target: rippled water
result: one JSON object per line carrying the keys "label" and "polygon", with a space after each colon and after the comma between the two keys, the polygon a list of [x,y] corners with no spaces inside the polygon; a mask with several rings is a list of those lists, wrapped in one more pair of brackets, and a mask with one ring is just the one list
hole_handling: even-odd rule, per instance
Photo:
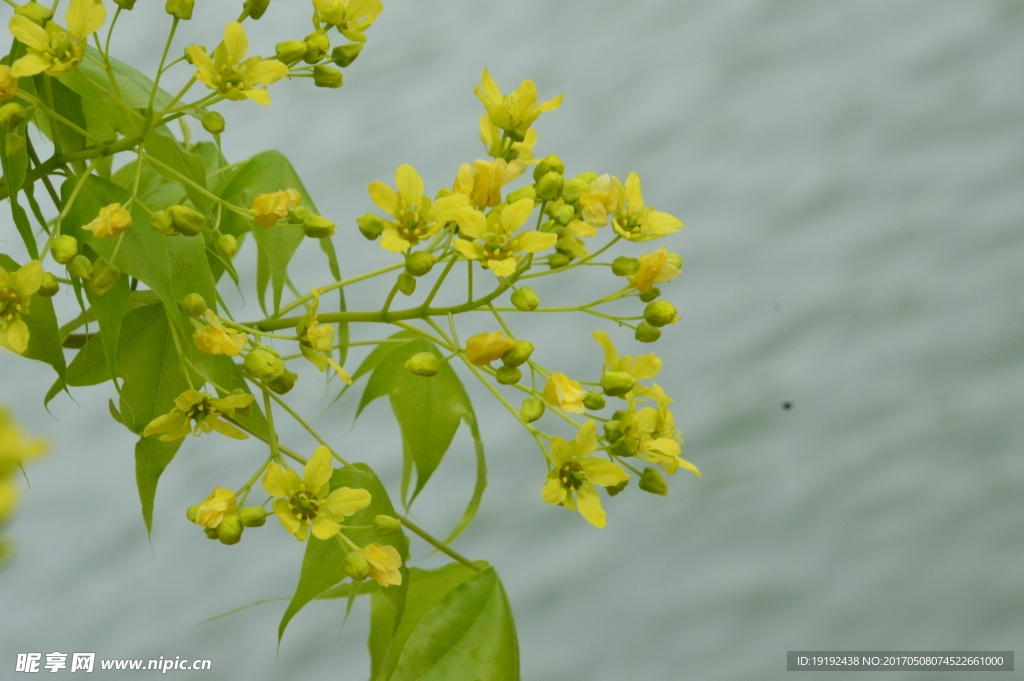
{"label": "rippled water", "polygon": [[[406,161],[420,169],[430,187],[449,183],[459,162],[479,156],[473,86],[487,65],[503,86],[533,77],[544,96],[565,92],[565,106],[541,119],[538,153],[560,152],[570,171],[640,172],[649,202],[686,220],[687,228],[669,243],[687,259],[683,275],[668,289],[684,318],[658,345],[688,457],[704,471],[703,480],[675,476],[668,499],[625,493],[608,504],[611,525],[602,532],[538,500],[543,467],[531,444],[476,387],[471,388],[486,429],[492,482],[477,524],[457,544],[463,553],[493,561],[506,583],[519,624],[525,679],[759,679],[784,677],[786,649],[1013,649],[1024,633],[1021,502],[1023,492],[1024,196],[1024,4],[1016,0],[863,2],[772,1],[431,3],[391,1],[341,91],[312,91],[307,81],[275,85],[269,113],[248,105],[227,106],[229,155],[274,146],[290,153],[323,213],[343,224],[371,208],[364,187]],[[293,620],[275,663],[276,602],[191,630],[201,620],[257,599],[290,594],[302,548],[280,532],[253,532],[230,550],[206,539],[180,517],[210,487],[237,479],[258,454],[256,445],[224,446],[212,438],[188,443],[161,482],[152,549],[139,519],[129,434],[105,416],[106,389],[82,389],[54,403],[55,421],[39,413],[47,371],[0,355],[0,398],[56,443],[51,458],[29,469],[33,486],[10,533],[18,539],[19,557],[0,577],[3,666],[19,651],[96,651],[100,657],[211,657],[217,678],[366,678],[365,612],[360,605],[339,639],[342,606],[314,603]],[[386,406],[376,404],[350,434],[351,404],[330,412],[317,422],[348,452],[395,480],[397,443]],[[539,347],[545,363],[578,376],[596,371],[600,356],[587,318],[549,324],[524,316],[517,327]],[[428,527],[445,528],[457,515],[450,498],[467,498],[473,471],[462,438],[415,511]],[[279,0],[251,36],[254,47],[306,34],[306,3]],[[348,272],[389,261],[380,249],[351,234],[337,240]],[[121,54],[149,54],[160,38],[158,8],[121,42]],[[540,289],[545,301],[567,300],[611,285],[600,277]],[[353,307],[373,307],[383,293],[368,285],[351,291]],[[232,12],[202,27],[210,44]],[[311,411],[323,394],[316,388],[298,399]],[[196,26],[215,12],[199,3]]]}

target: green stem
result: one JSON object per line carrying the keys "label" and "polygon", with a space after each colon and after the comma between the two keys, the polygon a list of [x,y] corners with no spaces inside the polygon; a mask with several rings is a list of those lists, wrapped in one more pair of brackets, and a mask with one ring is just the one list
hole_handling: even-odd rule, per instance
{"label": "green stem", "polygon": [[457,257],[453,256],[449,261],[445,268],[442,272],[428,296],[423,303],[424,306],[429,306],[438,292],[444,281],[455,264],[457,260]]}
{"label": "green stem", "polygon": [[264,399],[264,407],[266,416],[271,457],[276,460],[280,460],[279,446],[274,423],[271,402],[271,393],[267,387],[261,385]]}
{"label": "green stem", "polygon": [[175,34],[180,19],[176,15],[173,20],[171,28],[161,56],[158,69],[155,77],[152,91],[149,100],[148,108],[151,115],[156,95],[159,88],[159,84],[171,43]]}
{"label": "green stem", "polygon": [[413,532],[440,551],[459,562],[478,572],[484,569],[459,554],[440,541],[436,539],[413,523],[405,517],[399,517],[398,519]]}
{"label": "green stem", "polygon": [[304,420],[278,396],[271,393],[271,398],[283,408],[301,425],[322,445],[328,449],[334,458],[347,467],[352,467],[352,464],[347,461],[331,448],[323,438]]}

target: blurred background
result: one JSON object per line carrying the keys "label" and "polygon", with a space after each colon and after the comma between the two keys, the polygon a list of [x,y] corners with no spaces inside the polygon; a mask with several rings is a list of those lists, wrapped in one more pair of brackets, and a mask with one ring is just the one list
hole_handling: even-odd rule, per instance
{"label": "blurred background", "polygon": [[[1024,2],[747,0],[507,2],[390,0],[340,90],[318,90],[306,79],[272,85],[273,106],[225,102],[225,151],[232,162],[268,147],[289,155],[323,214],[341,226],[335,242],[348,275],[394,260],[356,232],[354,218],[372,209],[365,187],[406,162],[420,170],[430,192],[452,183],[458,164],[483,155],[476,127],[482,108],[472,91],[486,65],[505,91],[533,78],[543,100],[564,92],[565,105],[539,119],[537,156],[559,152],[570,176],[586,171],[641,174],[647,203],[682,218],[687,227],[663,242],[686,259],[682,276],[662,289],[684,317],[653,348],[666,362],[661,377],[686,440],[684,454],[705,476],[675,475],[667,499],[629,490],[606,503],[610,526],[597,531],[576,515],[540,502],[544,465],[531,440],[469,376],[463,376],[483,425],[491,482],[477,521],[455,545],[465,556],[492,561],[506,585],[518,621],[524,679],[782,679],[788,649],[1012,650],[1024,636],[1021,500],[1024,493],[1024,266],[1024,87]],[[160,482],[152,541],[147,540],[134,483],[133,436],[107,415],[109,384],[56,398],[50,416],[40,408],[52,371],[0,353],[0,398],[31,431],[51,437],[52,454],[27,470],[32,486],[7,534],[17,540],[17,556],[0,575],[0,658],[6,668],[18,652],[96,652],[99,658],[209,657],[219,679],[365,679],[367,603],[358,603],[341,636],[344,602],[314,602],[293,620],[276,655],[276,627],[285,602],[265,604],[193,629],[200,621],[254,601],[292,594],[303,547],[271,523],[232,548],[208,541],[183,515],[216,485],[238,486],[262,457],[259,446],[210,436],[187,442]],[[379,401],[351,428],[357,389],[324,413],[337,388],[308,371],[290,397],[349,459],[367,461],[396,491],[400,445],[386,401]],[[599,376],[601,356],[590,317],[518,315],[511,322],[547,366],[580,378]],[[412,512],[417,521],[442,536],[461,513],[473,479],[471,441],[463,431]],[[153,72],[169,22],[159,2],[143,3],[119,23],[115,56]],[[276,0],[261,22],[246,24],[254,54],[309,33],[309,2]],[[544,304],[587,302],[619,285],[607,272],[538,279]],[[242,3],[200,3],[173,55],[190,41],[214,45]],[[323,258],[315,247],[299,251],[298,286],[326,283]],[[378,309],[391,280],[351,287],[350,309]],[[607,329],[624,352],[648,352],[624,330]],[[460,319],[462,336],[492,328],[492,318]],[[293,428],[282,439],[311,452],[310,440]],[[252,243],[240,252],[241,269],[252,272]],[[257,318],[260,310],[250,295],[240,316]],[[190,74],[184,67],[167,80],[171,91]]]}

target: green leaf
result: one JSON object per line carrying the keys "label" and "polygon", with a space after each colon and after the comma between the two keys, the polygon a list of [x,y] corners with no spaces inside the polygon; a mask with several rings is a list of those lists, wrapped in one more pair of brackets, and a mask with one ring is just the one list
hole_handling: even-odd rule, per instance
{"label": "green leaf", "polygon": [[471,409],[464,417],[465,421],[469,425],[474,442],[474,446],[476,461],[476,479],[473,493],[467,507],[449,535],[442,543],[448,545],[456,539],[473,521],[478,511],[485,490],[487,486],[487,470],[484,447],[478,424],[474,413]]}
{"label": "green leaf", "polygon": [[[206,190],[206,167],[202,159],[198,155],[188,152],[169,132],[164,126],[148,133],[145,142],[145,146],[148,153],[166,167],[153,163],[154,169],[170,180],[180,183],[194,206],[210,220],[212,226],[213,214],[210,200],[199,188]],[[179,178],[179,174],[192,182],[191,184]]]}
{"label": "green leaf", "polygon": [[[426,613],[441,603],[455,587],[476,576],[478,572],[460,563],[451,563],[443,567],[431,570],[413,568],[409,569],[409,586],[404,613],[397,627],[394,622],[394,610],[380,592],[374,592],[371,604],[371,630],[369,638],[369,646],[371,654],[371,679],[387,680],[395,672],[401,652],[409,638]],[[481,560],[478,564],[482,570],[488,566]]]}
{"label": "green leaf", "polygon": [[391,681],[464,681],[468,679],[485,679],[489,681],[520,681],[517,637],[511,608],[501,582],[493,568],[489,568],[451,590],[440,604],[425,613],[402,649]]}
{"label": "green leaf", "polygon": [[[5,134],[0,134],[0,162],[4,175],[3,179],[7,188],[12,217],[28,253],[31,259],[38,259],[38,246],[32,228],[25,210],[19,205],[18,194],[26,177],[28,157],[26,144],[18,155],[7,156],[7,142]],[[28,123],[24,122],[13,134],[19,134],[24,138]]]}
{"label": "green leaf", "polygon": [[168,179],[156,171],[148,162],[144,160],[134,160],[121,167],[112,177],[113,182],[130,192],[134,188],[138,164],[141,163],[142,169],[139,178],[138,199],[153,209],[162,210],[172,205],[181,203],[186,195],[184,188],[180,183]]}
{"label": "green leaf", "polygon": [[160,477],[183,443],[184,439],[167,442],[160,441],[158,435],[140,438],[135,447],[136,478],[142,509],[143,517],[148,534],[152,532],[152,521],[157,483]]}
{"label": "green leaf", "polygon": [[[31,77],[36,94],[44,103],[50,103],[52,93],[52,110],[56,113],[80,128],[85,129],[87,125],[83,110],[81,97],[59,80],[43,74]],[[36,114],[33,119],[37,127],[50,139],[59,144],[62,152],[79,151],[87,147],[87,141],[80,133],[42,111],[37,109]]]}
{"label": "green leaf", "polygon": [[[117,352],[123,318],[128,307],[130,293],[128,281],[128,277],[122,273],[109,291],[103,294],[97,294],[87,287],[85,291],[90,304],[93,310],[100,329],[106,363],[109,375],[117,375]],[[83,245],[83,252],[89,253],[92,249],[87,245]]]}
{"label": "green leaf", "polygon": [[[28,346],[22,357],[45,362],[53,367],[63,389],[66,379],[66,363],[62,348],[58,324],[51,300],[37,294],[30,297],[29,314],[22,316],[29,330],[30,336]],[[5,254],[0,254],[0,266],[9,272],[14,272],[21,266]]]}
{"label": "green leaf", "polygon": [[[301,229],[276,225],[267,229],[256,226],[252,220],[230,211],[225,211],[220,225],[223,232],[237,235],[249,231],[253,233],[259,249],[258,274],[258,288],[261,305],[264,305],[267,283],[272,285],[274,310],[279,309],[282,292],[287,278],[287,266],[305,236]],[[266,151],[254,156],[238,169],[220,193],[221,198],[237,206],[249,207],[257,195],[285,190],[291,188],[297,190],[302,198],[302,204],[312,212],[316,213],[316,207],[288,159],[278,151]]]}
{"label": "green leaf", "polygon": [[[303,606],[345,578],[343,563],[348,551],[337,538],[320,540],[310,536],[304,557],[296,590],[280,622],[278,636],[280,640],[288,623]],[[352,467],[334,470],[331,480],[331,490],[343,487],[366,489],[372,495],[370,506],[345,521],[345,525],[359,526],[373,525],[375,516],[381,514],[396,516],[395,511],[385,489],[373,471],[366,464],[356,464]],[[405,595],[408,588],[408,571],[404,564],[408,559],[408,540],[403,531],[380,538],[373,529],[363,530],[343,530],[348,537],[360,547],[374,542],[395,547],[402,558],[403,585],[383,589],[385,597],[400,617],[404,609]]]}

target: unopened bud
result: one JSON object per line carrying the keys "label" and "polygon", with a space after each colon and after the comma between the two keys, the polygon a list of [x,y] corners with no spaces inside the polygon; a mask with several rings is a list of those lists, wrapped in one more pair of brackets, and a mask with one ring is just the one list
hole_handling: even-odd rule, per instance
{"label": "unopened bud", "polygon": [[648,343],[652,343],[660,339],[662,331],[645,320],[638,325],[635,334],[635,339],[641,342]]}
{"label": "unopened bud", "polygon": [[273,349],[265,346],[256,346],[258,347],[247,354],[244,361],[244,367],[251,374],[257,378],[267,380],[280,376],[286,369],[285,363]]}
{"label": "unopened bud", "polygon": [[74,236],[68,235],[60,235],[54,239],[50,250],[51,255],[56,262],[63,265],[68,265],[75,257],[78,253],[78,243]]}
{"label": "unopened bud", "polygon": [[204,528],[204,533],[209,539],[213,540],[217,540],[217,528]]}
{"label": "unopened bud", "polygon": [[571,259],[566,253],[557,252],[549,256],[549,265],[550,269],[555,269],[564,267],[570,263]]}
{"label": "unopened bud", "polygon": [[679,254],[675,253],[668,253],[666,257],[665,263],[674,267],[680,270],[683,264],[683,259]]}
{"label": "unopened bud", "polygon": [[246,0],[243,6],[243,11],[245,15],[255,20],[259,20],[263,15],[269,6],[270,0]]}
{"label": "unopened bud", "polygon": [[631,448],[630,441],[625,438],[621,437],[617,441],[613,442],[608,450],[611,455],[618,457],[630,457],[635,455],[635,450]]}
{"label": "unopened bud", "polygon": [[200,233],[206,226],[206,218],[199,212],[189,207],[182,205],[172,205],[165,210],[172,219],[173,227],[175,231],[185,236],[194,236]]}
{"label": "unopened bud", "polygon": [[15,14],[26,18],[39,26],[44,27],[46,23],[53,18],[53,12],[48,8],[36,2],[30,2],[26,4],[15,8]]}
{"label": "unopened bud", "polygon": [[[247,419],[252,416],[253,408],[253,403],[250,401],[245,407],[234,407],[235,414]],[[240,388],[236,388],[227,395],[232,396],[244,396],[250,394]]]}
{"label": "unopened bud", "polygon": [[433,353],[429,352],[422,352],[414,355],[407,360],[404,366],[408,371],[417,376],[428,377],[437,374],[440,368],[441,364],[440,358]]}
{"label": "unopened bud", "polygon": [[603,374],[600,381],[602,389],[606,395],[614,397],[620,397],[625,395],[631,391],[636,385],[637,381],[632,375],[626,372],[610,371]]}
{"label": "unopened bud", "polygon": [[564,181],[562,175],[556,172],[551,171],[541,177],[536,184],[536,196],[543,201],[549,201],[558,199],[562,194]]}
{"label": "unopened bud", "polygon": [[166,13],[175,17],[181,20],[187,20],[191,19],[194,6],[194,0],[167,0],[165,6]]}
{"label": "unopened bud", "polygon": [[405,271],[409,274],[415,277],[420,277],[430,272],[436,261],[435,256],[425,251],[417,251],[409,256],[406,260]]}
{"label": "unopened bud", "polygon": [[524,400],[520,409],[520,417],[524,423],[531,423],[538,420],[543,416],[545,409],[545,405],[542,399],[531,397]]}
{"label": "unopened bud", "polygon": [[629,479],[625,479],[615,485],[606,487],[605,490],[608,494],[608,495],[613,497],[624,490],[629,483]]}
{"label": "unopened bud", "polygon": [[415,292],[416,286],[416,279],[411,275],[405,272],[403,272],[398,278],[397,282],[398,288],[404,295],[409,296]]}
{"label": "unopened bud", "polygon": [[286,369],[279,375],[265,382],[267,387],[277,394],[282,395],[286,394],[292,390],[298,377],[296,374]]}
{"label": "unopened bud", "polygon": [[305,41],[299,40],[290,40],[277,43],[275,47],[277,59],[287,64],[291,64],[303,58],[307,49]]}
{"label": "unopened bud", "polygon": [[306,237],[313,238],[327,238],[334,235],[336,224],[318,214],[308,213],[302,221],[302,228]]}
{"label": "unopened bud", "polygon": [[121,274],[120,270],[107,261],[104,257],[99,257],[93,264],[92,273],[88,285],[90,290],[94,293],[100,295],[104,294],[110,290],[119,278]]}
{"label": "unopened bud", "polygon": [[203,117],[201,122],[204,129],[211,134],[219,134],[223,132],[225,128],[225,119],[221,113],[214,111],[208,111]]}
{"label": "unopened bud", "polygon": [[646,467],[643,471],[638,485],[640,489],[653,494],[662,495],[667,495],[668,491],[668,487],[663,477],[658,469],[651,467]]}
{"label": "unopened bud", "polygon": [[150,217],[150,227],[157,231],[168,236],[180,236],[174,228],[173,220],[168,212],[161,210],[153,213]]}
{"label": "unopened bud", "polygon": [[239,248],[237,239],[234,235],[228,234],[223,234],[218,239],[216,243],[218,251],[224,256],[231,259],[237,253]]}
{"label": "unopened bud", "polygon": [[0,127],[8,131],[12,131],[16,129],[24,122],[27,117],[27,113],[24,107],[20,104],[16,102],[10,102],[0,106]]}
{"label": "unopened bud", "polygon": [[378,535],[383,537],[397,533],[401,530],[402,524],[400,520],[391,516],[381,514],[375,517],[374,522],[376,529]]}
{"label": "unopened bud", "polygon": [[506,204],[511,204],[522,199],[527,198],[534,200],[537,198],[536,188],[532,185],[528,185],[507,194],[506,199]]}
{"label": "unopened bud", "polygon": [[575,178],[564,182],[562,190],[562,198],[567,203],[576,203],[584,193],[589,192],[590,187],[588,183],[578,178]]}
{"label": "unopened bud", "polygon": [[540,161],[534,169],[533,173],[533,177],[535,181],[539,180],[550,172],[554,172],[559,175],[563,175],[565,170],[564,165],[557,155],[553,154]]}
{"label": "unopened bud", "polygon": [[585,182],[589,185],[595,180],[599,177],[598,173],[590,171],[578,174],[575,179],[579,179]]}
{"label": "unopened bud", "polygon": [[343,569],[344,573],[355,581],[360,581],[366,578],[369,574],[369,566],[367,562],[360,552],[356,551],[352,551],[347,554],[343,562]]}
{"label": "unopened bud", "polygon": [[133,10],[136,0],[114,0],[115,4],[119,6],[122,10]]}
{"label": "unopened bud", "polygon": [[639,259],[620,256],[613,260],[612,267],[612,272],[615,276],[626,277],[631,276],[636,273],[639,268]]}
{"label": "unopened bud", "polygon": [[363,49],[363,44],[356,42],[346,44],[333,48],[331,56],[333,62],[340,67],[347,67],[355,60]]}
{"label": "unopened bud", "polygon": [[661,295],[661,290],[657,287],[653,287],[648,291],[640,294],[639,299],[643,302],[647,303],[652,301],[656,299]]}
{"label": "unopened bud", "polygon": [[288,209],[288,217],[290,221],[296,224],[301,224],[309,214],[309,211],[307,207],[299,205]]}
{"label": "unopened bud", "polygon": [[606,402],[603,396],[595,391],[592,390],[587,392],[583,400],[583,404],[586,409],[594,411],[604,409],[606,405]]}
{"label": "unopened bud", "polygon": [[539,298],[531,287],[525,286],[518,289],[512,294],[511,299],[512,304],[520,311],[531,311],[536,309],[539,305]]}
{"label": "unopened bud", "polygon": [[233,515],[225,515],[216,529],[218,538],[222,544],[228,545],[232,545],[236,544],[240,541],[244,527],[238,514]]}
{"label": "unopened bud", "polygon": [[24,137],[14,132],[9,132],[5,134],[4,142],[5,144],[4,154],[8,157],[12,157],[20,155],[25,150],[25,142]]}
{"label": "unopened bud", "polygon": [[357,224],[361,233],[369,240],[375,240],[380,236],[384,228],[383,220],[375,214],[367,213],[357,219]]}
{"label": "unopened bud", "polygon": [[191,522],[195,522],[199,507],[199,504],[187,507],[186,513],[187,519]]}
{"label": "unopened bud", "polygon": [[506,365],[499,368],[496,372],[496,378],[497,382],[503,385],[515,385],[522,379],[522,371],[516,367]]}
{"label": "unopened bud", "polygon": [[313,78],[315,86],[325,88],[340,88],[343,84],[343,76],[342,72],[332,66],[326,65],[318,65],[313,68]]}
{"label": "unopened bud", "polygon": [[181,305],[189,316],[193,318],[198,318],[202,316],[207,309],[207,304],[203,296],[197,293],[191,293],[182,298]]}
{"label": "unopened bud", "polygon": [[533,344],[528,341],[522,340],[517,340],[515,346],[504,353],[501,358],[504,365],[511,367],[517,367],[527,362],[534,350]]}
{"label": "unopened bud", "polygon": [[569,205],[563,205],[554,211],[551,216],[558,224],[564,226],[571,222],[575,215],[575,211],[573,207]]}
{"label": "unopened bud", "polygon": [[69,274],[87,281],[91,278],[93,269],[91,261],[85,255],[76,255],[67,266]]}
{"label": "unopened bud", "polygon": [[603,427],[606,438],[611,443],[619,441],[623,436],[621,428],[621,420],[609,420],[604,423]]}
{"label": "unopened bud", "polygon": [[59,283],[56,277],[52,273],[44,272],[42,276],[40,287],[37,291],[37,294],[46,298],[51,298],[59,292]]}
{"label": "unopened bud", "polygon": [[645,320],[653,326],[660,327],[677,322],[680,320],[675,307],[669,301],[663,300],[658,300],[650,303],[646,306],[644,313]]}
{"label": "unopened bud", "polygon": [[306,49],[303,58],[304,62],[312,64],[321,61],[326,56],[327,52],[330,48],[330,43],[329,39],[326,35],[318,33],[314,33],[307,36],[304,41]]}
{"label": "unopened bud", "polygon": [[239,513],[241,524],[245,527],[261,527],[266,523],[267,511],[262,507],[247,507],[241,509]]}

